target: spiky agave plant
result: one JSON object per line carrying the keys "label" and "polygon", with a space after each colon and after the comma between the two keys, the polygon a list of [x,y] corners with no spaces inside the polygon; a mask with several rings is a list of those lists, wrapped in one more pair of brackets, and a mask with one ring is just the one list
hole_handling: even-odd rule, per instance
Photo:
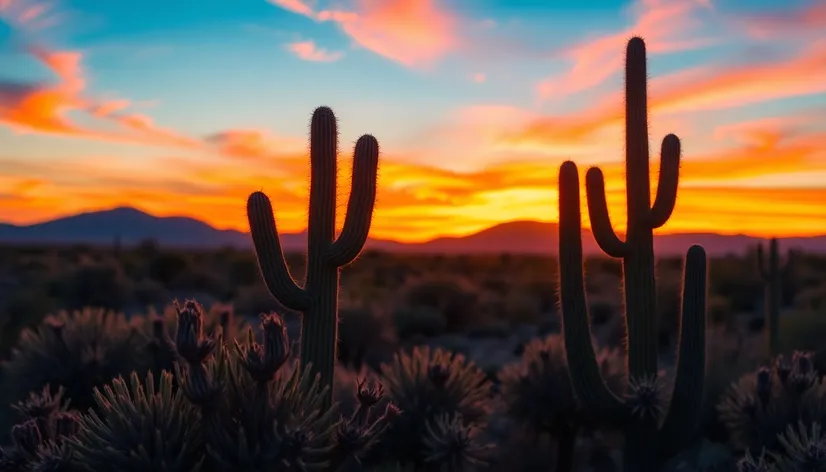
{"label": "spiky agave plant", "polygon": [[10,401],[16,401],[33,391],[38,391],[47,386],[65,388],[65,397],[71,400],[73,407],[82,411],[95,405],[93,390],[120,375],[127,375],[141,364],[141,352],[137,331],[127,321],[123,315],[96,309],[88,309],[72,313],[63,312],[55,316],[46,318],[37,328],[24,331],[17,346],[12,351],[11,358],[4,367],[4,386],[9,386]]}
{"label": "spiky agave plant", "polygon": [[177,372],[185,395],[200,411],[207,457],[207,470],[267,471],[272,470],[336,470],[345,463],[358,460],[375,442],[395,410],[389,408],[380,418],[371,417],[371,408],[382,396],[378,393],[361,392],[361,405],[350,418],[338,418],[336,407],[324,407],[325,389],[309,368],[297,368],[283,376],[277,375],[291,353],[284,322],[276,315],[262,316],[263,343],[258,343],[249,328],[246,340],[228,347],[221,340],[205,337],[203,330],[203,315],[200,305],[190,300],[178,311],[177,350],[183,361]]}
{"label": "spiky agave plant", "polygon": [[783,446],[778,437],[791,425],[795,425],[799,422],[808,425],[826,420],[826,389],[819,375],[814,368],[810,353],[795,352],[790,361],[782,355],[777,356],[771,366],[759,368],[756,372],[744,376],[730,387],[718,405],[722,421],[729,431],[733,444],[737,447],[754,451],[766,449],[772,452],[780,450]]}
{"label": "spiky agave plant", "polygon": [[201,431],[197,412],[179,391],[173,390],[173,375],[168,372],[162,372],[157,387],[154,375],[150,371],[143,382],[134,371],[127,382],[122,376],[114,379],[111,384],[95,390],[97,411],[92,410],[80,417],[78,432],[68,441],[77,460],[87,470],[97,472],[142,472],[151,470],[161,472],[199,472],[203,459],[202,441],[199,436]]}
{"label": "spiky agave plant", "polygon": [[818,423],[805,424],[800,422],[796,425],[789,425],[784,433],[780,434],[778,438],[782,446],[783,452],[776,455],[776,464],[780,472],[822,471],[826,470],[826,438],[822,433],[822,425]]}
{"label": "spiky agave plant", "polygon": [[483,372],[461,355],[457,355],[439,348],[417,347],[410,353],[396,353],[392,363],[382,365],[381,378],[386,387],[389,399],[403,412],[392,421],[371,458],[371,464],[396,463],[404,467],[411,467],[415,470],[427,470],[448,467],[458,470],[485,462],[489,447],[481,442],[478,432],[486,426],[491,407],[490,397],[492,385]]}
{"label": "spiky agave plant", "polygon": [[[564,345],[564,337],[554,334],[542,339],[537,339],[528,344],[520,361],[504,367],[500,373],[502,399],[507,414],[534,433],[551,435],[557,439],[557,472],[573,470],[573,452],[577,433],[581,427],[597,426],[593,420],[577,401],[570,383]],[[596,356],[603,377],[612,391],[621,392],[625,385],[625,368],[624,359],[617,350],[602,349]]]}
{"label": "spiky agave plant", "polygon": [[745,455],[736,463],[737,471],[740,472],[779,472],[776,465],[771,460],[768,456],[765,450],[762,450],[760,454],[754,455],[749,451],[746,451]]}
{"label": "spiky agave plant", "polygon": [[65,440],[77,430],[78,416],[75,412],[68,410],[68,402],[62,399],[63,390],[59,389],[54,395],[47,386],[41,392],[32,392],[27,399],[12,406],[21,417],[21,422],[11,428],[12,446],[0,447],[0,472],[76,472],[80,470]]}

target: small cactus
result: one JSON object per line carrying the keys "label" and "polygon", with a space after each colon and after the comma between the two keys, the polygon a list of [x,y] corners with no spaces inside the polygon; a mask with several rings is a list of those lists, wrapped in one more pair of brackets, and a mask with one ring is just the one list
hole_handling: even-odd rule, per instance
{"label": "small cactus", "polygon": [[565,341],[570,374],[575,393],[586,409],[620,425],[625,429],[624,470],[639,472],[657,472],[662,458],[673,455],[677,448],[693,434],[702,399],[705,364],[706,286],[706,254],[701,246],[691,246],[685,259],[683,302],[676,381],[664,420],[658,415],[663,408],[658,399],[657,324],[653,230],[664,225],[673,211],[677,195],[680,155],[680,140],[674,135],[667,135],[662,143],[660,176],[656,196],[651,205],[647,108],[646,59],[645,44],[641,38],[633,38],[628,42],[626,61],[626,127],[627,231],[626,240],[622,241],[613,230],[608,211],[603,174],[599,168],[590,168],[586,177],[589,214],[593,233],[598,244],[608,255],[623,260],[625,316],[627,331],[628,386],[625,398],[618,396],[607,387],[595,358],[584,285],[579,179],[576,165],[570,161],[562,164],[559,174],[559,214],[560,222],[559,261],[560,293]]}
{"label": "small cactus", "polygon": [[764,312],[768,349],[771,356],[777,355],[779,347],[779,317],[782,304],[782,286],[783,280],[789,273],[793,266],[792,251],[789,252],[785,263],[780,261],[778,242],[777,238],[772,238],[769,245],[768,254],[764,254],[764,244],[757,245],[757,266],[759,274],[764,284],[764,294],[765,304]]}
{"label": "small cactus", "polygon": [[371,224],[376,195],[379,148],[376,139],[368,134],[359,138],[355,146],[352,185],[344,226],[339,237],[335,239],[336,211],[338,134],[336,119],[331,108],[318,107],[313,114],[310,127],[310,150],[311,174],[309,212],[307,269],[304,287],[298,286],[292,277],[284,257],[270,200],[262,191],[250,195],[247,205],[249,224],[262,275],[269,290],[278,301],[288,308],[302,312],[301,359],[321,375],[321,384],[330,388],[324,396],[326,404],[331,404],[336,355],[338,320],[338,297],[340,268],[352,262],[358,255],[366,242]]}

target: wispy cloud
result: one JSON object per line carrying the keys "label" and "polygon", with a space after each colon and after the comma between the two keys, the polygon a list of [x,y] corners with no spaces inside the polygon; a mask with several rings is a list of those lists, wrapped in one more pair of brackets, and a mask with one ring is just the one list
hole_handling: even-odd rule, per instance
{"label": "wispy cloud", "polygon": [[317,62],[333,62],[343,58],[343,53],[339,51],[330,51],[320,48],[311,40],[289,43],[287,46],[288,50],[303,60]]}
{"label": "wispy cloud", "polygon": [[792,8],[786,7],[766,13],[747,15],[736,19],[743,23],[754,37],[762,39],[769,39],[782,35],[786,36],[790,34],[794,35],[826,31],[826,4],[820,0],[810,0],[810,3],[798,8]]}
{"label": "wispy cloud", "polygon": [[572,64],[567,72],[541,81],[537,87],[540,99],[546,99],[552,96],[562,97],[589,89],[604,82],[622,69],[624,57],[619,54],[628,38],[635,35],[645,37],[649,54],[657,54],[673,52],[710,45],[710,38],[698,35],[697,27],[701,25],[697,13],[710,10],[710,0],[637,0],[631,9],[635,19],[634,23],[627,28],[613,33],[596,35],[591,38],[566,47],[557,53]]}

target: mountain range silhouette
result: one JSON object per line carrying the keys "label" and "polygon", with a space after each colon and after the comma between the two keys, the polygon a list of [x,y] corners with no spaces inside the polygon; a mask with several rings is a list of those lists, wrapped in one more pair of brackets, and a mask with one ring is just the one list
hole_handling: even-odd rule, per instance
{"label": "mountain range silhouette", "polygon": [[[58,245],[75,244],[112,245],[116,239],[125,245],[133,245],[148,239],[155,240],[159,245],[168,247],[215,248],[223,247],[250,248],[252,244],[250,235],[242,231],[217,229],[202,221],[188,217],[158,217],[130,207],[119,207],[113,209],[82,213],[31,225],[0,224],[0,244],[51,244]],[[499,253],[526,254],[555,254],[558,249],[558,224],[532,221],[516,221],[499,224],[467,236],[457,237],[440,237],[426,242],[408,243],[371,238],[365,247],[369,250],[408,253],[486,254]],[[655,236],[656,252],[660,255],[682,255],[691,244],[702,244],[709,254],[717,255],[742,253],[763,239],[746,235],[728,235],[713,233],[676,233]],[[779,238],[783,247],[799,249],[807,252],[826,253],[826,235],[810,237]],[[281,233],[282,244],[286,251],[306,251],[306,231],[298,233]],[[583,228],[583,249],[588,254],[602,254],[589,230]]]}

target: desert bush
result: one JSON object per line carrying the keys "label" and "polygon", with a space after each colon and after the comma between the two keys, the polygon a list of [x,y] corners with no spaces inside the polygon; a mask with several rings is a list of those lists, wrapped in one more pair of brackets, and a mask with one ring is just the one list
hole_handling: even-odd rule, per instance
{"label": "desert bush", "polygon": [[[339,309],[338,346],[338,361],[344,364],[353,366],[356,370],[361,369],[365,362],[383,355],[392,354],[395,343],[395,335],[391,318],[369,307],[349,307]],[[378,367],[380,363],[375,363],[374,367]]]}
{"label": "desert bush", "polygon": [[60,280],[56,288],[57,293],[63,302],[63,307],[69,310],[75,310],[90,306],[114,310],[119,310],[123,309],[128,300],[130,282],[125,275],[120,265],[112,262],[102,263],[93,262],[84,260],[74,267],[70,268]]}
{"label": "desert bush", "polygon": [[739,332],[731,332],[720,326],[710,328],[707,334],[707,360],[704,390],[704,398],[700,414],[699,429],[704,437],[714,442],[727,443],[729,439],[729,433],[720,416],[718,406],[732,385],[745,375],[753,371],[764,357],[765,349],[764,335],[760,334],[755,335]]}
{"label": "desert bush", "polygon": [[428,308],[439,312],[444,316],[446,323],[446,331],[451,332],[461,332],[478,320],[477,292],[468,281],[459,279],[446,279],[431,278],[412,284],[406,288],[403,299],[406,306],[413,308]]}
{"label": "desert bush", "polygon": [[806,310],[797,310],[784,314],[779,320],[779,343],[781,352],[790,352],[793,350],[815,351],[816,355],[825,349],[823,340],[826,339],[826,313],[822,313]]}
{"label": "desert bush", "polygon": [[447,328],[447,321],[442,313],[430,307],[411,307],[403,306],[395,309],[393,313],[393,323],[395,327],[398,338],[403,340],[412,338],[418,336],[435,336],[446,332]]}
{"label": "desert bush", "polygon": [[165,252],[156,255],[149,263],[148,270],[150,278],[166,286],[170,285],[180,276],[190,270],[190,260],[184,254],[177,252]]}

